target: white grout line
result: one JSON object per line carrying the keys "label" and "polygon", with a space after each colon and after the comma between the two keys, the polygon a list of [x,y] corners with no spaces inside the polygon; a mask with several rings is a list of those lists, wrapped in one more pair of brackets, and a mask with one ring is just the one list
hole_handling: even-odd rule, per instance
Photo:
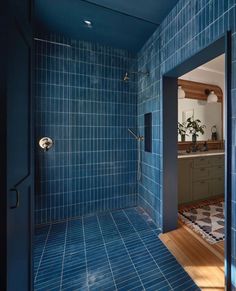
{"label": "white grout line", "polygon": [[[171,59],[176,53],[177,52],[182,50],[184,48],[188,46],[192,42],[200,35],[205,31],[208,29],[220,20],[222,18],[224,22],[225,20],[225,16],[232,8],[231,6],[231,8],[227,10],[217,18],[206,26],[205,26],[203,30],[202,30],[198,33],[192,36],[192,38],[186,42],[180,47],[178,47],[177,51],[176,50],[171,54],[161,63],[160,64],[161,66]],[[160,50],[164,51],[164,50],[174,38],[179,37],[181,37],[181,33],[184,31],[180,32],[193,20],[191,19],[182,27],[180,31],[179,30],[176,35],[172,36],[172,38],[168,39],[167,43],[165,43],[165,47],[160,49]],[[205,7],[210,4],[208,2],[205,6]],[[185,56],[184,61],[186,58]],[[217,39],[217,37],[214,38]],[[196,54],[198,52],[197,50]],[[196,18],[196,15],[195,16]]]}
{"label": "white grout line", "polygon": [[86,274],[86,284],[89,291],[88,280],[88,271],[87,258],[86,247],[85,234],[84,221],[84,217],[82,217],[82,221],[83,235],[84,248],[85,258]]}
{"label": "white grout line", "polygon": [[49,235],[51,230],[52,224],[50,224],[50,226],[48,230],[47,236],[45,241],[43,249],[39,263],[36,274],[34,280],[34,282],[36,282],[38,274],[41,264],[42,260],[45,250]]}
{"label": "white grout line", "polygon": [[109,256],[107,251],[106,242],[105,242],[102,230],[99,220],[98,216],[96,214],[96,216],[100,230],[102,237],[103,242],[106,254],[108,261],[112,276],[114,283],[116,289],[114,290],[118,290],[115,280],[114,275],[112,269],[112,267],[110,261]]}
{"label": "white grout line", "polygon": [[65,233],[64,248],[63,253],[62,266],[61,277],[60,286],[60,290],[62,290],[63,279],[64,267],[65,256],[66,250],[67,237],[68,227],[68,219],[66,222],[66,229]]}
{"label": "white grout line", "polygon": [[155,263],[159,270],[161,274],[162,274],[166,281],[169,285],[172,291],[173,289],[167,278],[165,276],[158,265],[156,261],[152,255],[149,250],[146,246],[145,242],[142,239],[139,234],[139,232],[137,232],[135,228],[127,215],[123,209],[122,211],[127,218],[129,222],[134,229],[139,238],[147,251]]}
{"label": "white grout line", "polygon": [[[154,261],[163,277],[170,286],[171,290],[173,290],[169,282],[165,276],[162,272],[151,253],[149,252],[148,248],[145,243],[140,236],[138,231],[135,228],[133,224],[126,213],[124,209],[122,211],[135,231],[135,236],[138,236],[142,244],[145,248],[146,251],[148,252],[152,259]],[[134,274],[136,273],[140,282],[141,282],[142,286],[145,290],[144,286],[133,261],[125,244],[125,242],[119,230],[117,225],[111,212],[110,211],[110,215],[117,230],[119,234],[121,240],[124,247],[131,262],[134,268]],[[98,216],[96,214],[96,217],[98,224],[102,237],[103,243],[111,272],[114,283],[116,289],[114,290],[118,290],[115,280],[111,264],[110,262],[105,240],[104,239],[103,233]],[[65,256],[66,250],[66,246],[68,230],[68,222],[67,220],[65,235],[63,256],[62,265],[61,277],[60,290],[62,290],[62,285],[64,266],[64,262],[66,255]],[[86,272],[87,280],[86,284],[89,289],[88,282],[88,273],[87,262],[86,249],[85,232],[84,217],[82,217],[82,226],[83,236],[84,246],[85,258]],[[48,231],[46,240],[45,241],[44,247],[40,260],[39,266],[40,266],[46,246],[49,235],[51,230],[52,224],[51,224]],[[174,281],[178,281],[179,279],[178,278]],[[151,231],[155,234],[154,230]],[[37,272],[38,274],[38,269]]]}
{"label": "white grout line", "polygon": [[123,238],[114,219],[112,214],[110,211],[110,215],[116,227],[121,239],[123,244],[125,248],[129,258],[132,263],[133,266],[139,279],[141,284],[145,291],[145,288],[140,277],[136,268],[130,255],[128,250],[126,246]]}

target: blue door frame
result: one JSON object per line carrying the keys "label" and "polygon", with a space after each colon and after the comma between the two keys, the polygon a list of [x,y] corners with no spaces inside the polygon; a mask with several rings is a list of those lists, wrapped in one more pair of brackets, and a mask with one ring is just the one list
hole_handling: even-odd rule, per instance
{"label": "blue door frame", "polygon": [[164,75],[162,76],[163,104],[163,118],[162,122],[163,126],[163,187],[162,198],[163,204],[162,212],[163,216],[162,225],[162,230],[164,233],[177,228],[177,211],[178,207],[177,194],[177,140],[176,136],[177,130],[177,99],[177,81],[179,77],[194,69],[215,58],[222,54],[225,54],[225,106],[224,110],[225,122],[225,140],[226,138],[225,147],[225,284],[226,290],[231,290],[231,203],[231,172],[232,174],[231,163],[232,154],[231,150],[232,140],[232,135],[231,126],[232,122],[231,118],[232,114],[231,97],[231,32],[228,32],[210,45],[197,53]]}

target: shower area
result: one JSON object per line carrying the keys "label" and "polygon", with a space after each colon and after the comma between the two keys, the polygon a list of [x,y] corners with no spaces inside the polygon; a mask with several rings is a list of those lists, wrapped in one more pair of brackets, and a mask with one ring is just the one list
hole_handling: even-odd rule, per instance
{"label": "shower area", "polygon": [[138,120],[138,79],[150,78],[148,72],[138,70],[137,56],[128,51],[88,42],[75,40],[52,34],[38,35],[34,38],[35,52],[35,120],[36,142],[35,148],[36,158],[35,228],[34,245],[34,290],[174,290],[198,290],[193,282],[158,238],[160,231],[146,212],[139,206],[138,187],[142,177],[142,172],[145,131],[144,120]]}
{"label": "shower area", "polygon": [[128,128],[137,128],[137,82],[135,76],[125,83],[122,78],[126,70],[136,70],[136,57],[125,51],[81,41],[74,41],[52,35],[47,38],[38,36],[35,41],[36,53],[36,78],[35,82],[36,92],[36,134],[37,142],[44,137],[52,138],[53,146],[46,152],[37,145],[36,157],[37,163],[37,190],[35,214],[35,222],[39,224],[101,212],[110,209],[117,209],[137,205],[137,184],[136,179],[137,143],[128,132]]}

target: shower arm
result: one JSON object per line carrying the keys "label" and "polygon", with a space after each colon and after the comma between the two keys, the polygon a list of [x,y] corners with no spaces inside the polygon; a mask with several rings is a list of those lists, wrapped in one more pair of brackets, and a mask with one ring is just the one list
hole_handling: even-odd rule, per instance
{"label": "shower arm", "polygon": [[139,136],[134,133],[132,129],[128,128],[128,131],[134,136],[136,140],[142,140],[140,141],[144,140],[143,136]]}
{"label": "shower arm", "polygon": [[130,74],[135,74],[149,76],[149,71],[134,71],[130,72]]}

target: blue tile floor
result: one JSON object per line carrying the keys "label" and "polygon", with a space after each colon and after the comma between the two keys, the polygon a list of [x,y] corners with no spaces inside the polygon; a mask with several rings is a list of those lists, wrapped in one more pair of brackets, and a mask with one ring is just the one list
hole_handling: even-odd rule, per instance
{"label": "blue tile floor", "polygon": [[69,290],[73,291],[78,290],[135,290],[161,290],[165,291],[170,290],[200,290],[172,255],[158,238],[159,231],[145,212],[139,208],[130,208],[130,209],[108,212],[101,214],[44,226],[37,227],[35,238],[35,250],[34,254],[35,262],[35,290]]}

